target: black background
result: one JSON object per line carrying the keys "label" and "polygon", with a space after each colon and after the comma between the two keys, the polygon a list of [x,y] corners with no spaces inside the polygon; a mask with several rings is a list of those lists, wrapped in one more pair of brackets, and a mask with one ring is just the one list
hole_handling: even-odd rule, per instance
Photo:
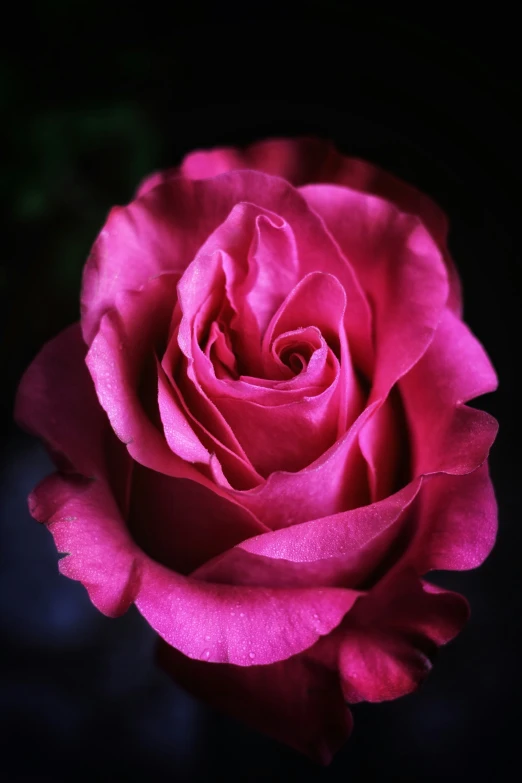
{"label": "black background", "polygon": [[[475,14],[460,20],[433,7],[423,15],[399,15],[326,2],[302,4],[296,15],[264,2],[257,19],[216,8],[211,15],[193,3],[180,6],[177,19],[146,18],[130,9],[80,1],[71,12],[62,1],[18,8],[19,20],[8,27],[0,61],[1,141],[0,194],[3,218],[1,256],[2,381],[0,387],[4,433],[1,461],[0,596],[0,763],[5,781],[258,780],[378,781],[509,780],[515,773],[520,729],[520,652],[516,639],[522,606],[519,574],[522,547],[518,493],[521,471],[518,366],[520,362],[521,133],[517,27],[513,16]],[[152,666],[153,635],[135,611],[112,621],[95,612],[81,586],[58,575],[52,537],[27,515],[25,495],[51,468],[42,448],[11,423],[13,395],[20,374],[45,340],[77,318],[81,266],[110,206],[128,201],[141,177],[156,168],[175,165],[191,148],[242,144],[269,136],[315,134],[332,139],[343,152],[372,160],[433,196],[451,217],[450,245],[464,284],[466,320],[488,350],[500,377],[500,390],[477,403],[500,419],[501,430],[490,461],[500,509],[500,535],[491,559],[478,571],[441,576],[440,581],[470,598],[473,618],[461,636],[441,652],[433,673],[418,693],[393,703],[355,706],[355,734],[327,770],[193,701]],[[179,21],[190,9],[192,21]]]}

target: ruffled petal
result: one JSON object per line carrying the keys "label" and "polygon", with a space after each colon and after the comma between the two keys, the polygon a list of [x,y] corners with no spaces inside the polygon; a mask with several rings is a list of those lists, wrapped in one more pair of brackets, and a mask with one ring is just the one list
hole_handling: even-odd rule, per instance
{"label": "ruffled petal", "polygon": [[414,564],[418,573],[425,573],[430,570],[465,570],[477,567],[486,559],[494,545],[497,531],[497,505],[487,463],[471,473],[460,476],[441,474],[430,476],[423,486],[418,500],[419,506],[418,514],[419,524],[412,543],[405,557]]}
{"label": "ruffled petal", "polygon": [[34,518],[47,524],[52,534],[58,551],[67,555],[59,561],[59,570],[63,575],[81,582],[87,590],[92,603],[103,613],[111,617],[122,615],[135,600],[139,591],[142,564],[139,552],[121,519],[120,511],[105,481],[88,479],[77,475],[65,477],[55,473],[40,483],[29,497],[29,510]]}
{"label": "ruffled petal", "polygon": [[[442,209],[426,194],[395,176],[364,160],[346,156],[336,150],[332,143],[321,139],[304,137],[293,139],[270,139],[255,143],[243,149],[224,148],[196,151],[186,156],[180,169],[171,170],[166,176],[182,175],[191,179],[204,178],[235,169],[250,168],[284,178],[296,186],[317,183],[327,183],[340,185],[391,201],[402,212],[418,216],[436,242],[443,255],[448,272],[449,284],[448,308],[458,316],[462,317],[462,297],[460,279],[447,247],[448,221]],[[159,180],[151,178],[146,187],[150,187]]]}
{"label": "ruffled petal", "polygon": [[430,672],[438,647],[448,642],[459,633],[469,616],[468,602],[461,596],[421,581],[410,572],[406,571],[385,580],[366,596],[360,599],[339,628],[327,639],[321,640],[314,650],[316,657],[338,662],[344,696],[351,704],[362,701],[377,702],[394,699],[414,691]]}
{"label": "ruffled petal", "polygon": [[86,362],[94,382],[99,401],[105,411],[118,438],[127,445],[130,454],[137,461],[161,472],[176,476],[182,460],[170,450],[161,431],[151,417],[154,413],[146,410],[139,393],[140,380],[146,368],[151,374],[155,395],[157,395],[157,384],[154,360],[154,346],[167,328],[175,301],[178,276],[166,274],[149,281],[146,290],[126,292],[118,295],[116,302],[117,307],[104,315],[96,335],[87,354]]}
{"label": "ruffled petal", "polygon": [[63,574],[83,582],[97,608],[111,616],[120,613],[133,601],[154,630],[168,643],[190,657],[205,661],[246,666],[267,664],[286,659],[308,648],[339,624],[358,596],[356,591],[335,588],[317,589],[273,589],[240,587],[208,583],[178,574],[150,559],[132,539],[108,486],[104,482],[54,475],[38,487],[31,498],[31,512],[38,520],[47,522],[59,549],[69,554],[59,562]]}
{"label": "ruffled petal", "polygon": [[350,339],[362,362],[368,364],[372,351],[368,305],[349,266],[336,245],[299,193],[285,180],[254,171],[234,171],[209,179],[196,181],[174,176],[146,192],[128,206],[113,209],[96,243],[85,267],[82,294],[82,328],[85,339],[90,344],[104,312],[112,307],[117,292],[128,290],[139,290],[147,280],[164,272],[182,272],[207,240],[241,201],[272,212],[300,234],[296,239],[296,249],[301,263],[301,275],[319,269],[337,275],[346,289],[350,306],[347,311],[347,327]]}
{"label": "ruffled petal", "polygon": [[376,356],[375,371],[372,381],[371,401],[384,398],[396,382],[415,365],[432,340],[448,296],[447,272],[437,246],[418,218],[400,213],[392,204],[372,196],[367,196],[347,188],[325,185],[313,185],[300,189],[309,204],[323,219],[355,271],[372,305],[374,318]]}
{"label": "ruffled petal", "polygon": [[401,380],[400,387],[408,420],[413,453],[413,467],[415,474],[443,471],[456,474],[468,473],[480,465],[486,458],[497,433],[498,425],[495,419],[488,414],[465,405],[468,400],[494,390],[497,386],[496,375],[484,350],[465,324],[446,309],[443,314],[432,343],[415,367]]}
{"label": "ruffled petal", "polygon": [[301,654],[284,661],[266,666],[239,667],[228,664],[210,664],[192,660],[160,641],[158,648],[157,660],[167,673],[184,688],[213,707],[220,710],[325,765],[329,763],[351,733],[352,718],[344,700],[337,675]]}

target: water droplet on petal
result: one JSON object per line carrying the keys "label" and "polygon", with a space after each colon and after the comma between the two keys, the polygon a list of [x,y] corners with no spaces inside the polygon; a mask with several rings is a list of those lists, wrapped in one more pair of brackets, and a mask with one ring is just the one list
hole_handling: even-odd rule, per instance
{"label": "water droplet on petal", "polygon": [[249,656],[252,660],[255,657],[255,653],[253,652],[249,652]]}
{"label": "water droplet on petal", "polygon": [[209,659],[210,655],[210,650],[208,649],[206,649],[202,652],[201,657],[204,659]]}
{"label": "water droplet on petal", "polygon": [[205,640],[208,641],[210,641],[211,638],[210,635],[206,635],[208,636],[205,636]]}
{"label": "water droplet on petal", "polygon": [[244,613],[242,612],[240,612],[240,617],[244,617]]}

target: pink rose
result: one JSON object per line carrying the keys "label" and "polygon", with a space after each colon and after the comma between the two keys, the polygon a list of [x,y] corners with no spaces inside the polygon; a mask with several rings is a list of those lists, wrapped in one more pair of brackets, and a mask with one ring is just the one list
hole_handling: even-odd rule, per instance
{"label": "pink rose", "polygon": [[432,585],[422,577],[431,570],[476,568],[492,550],[496,530],[496,506],[486,460],[498,427],[493,417],[465,403],[496,388],[496,376],[484,350],[462,321],[460,282],[446,247],[446,219],[438,207],[415,189],[361,161],[344,157],[326,142],[306,139],[266,141],[242,150],[224,149],[189,154],[179,169],[151,176],[129,206],[113,208],[84,269],[80,324],[71,326],[44,347],[21,381],[16,412],[19,421],[46,441],[58,468],[30,496],[31,514],[47,524],[61,553],[60,572],[83,583],[95,605],[106,615],[119,616],[133,603],[160,636],[159,659],[175,679],[200,696],[326,764],[351,731],[351,716],[345,702],[390,700],[414,690],[430,669],[435,650],[459,633],[469,614],[465,598]]}

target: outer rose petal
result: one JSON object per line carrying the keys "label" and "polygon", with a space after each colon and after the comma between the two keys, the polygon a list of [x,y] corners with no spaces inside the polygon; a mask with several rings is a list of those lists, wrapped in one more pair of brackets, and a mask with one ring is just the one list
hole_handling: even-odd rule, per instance
{"label": "outer rose petal", "polygon": [[339,667],[344,694],[349,702],[369,701],[376,702],[394,699],[415,690],[429,672],[438,646],[446,643],[459,633],[469,616],[469,606],[462,596],[421,581],[411,572],[403,571],[389,576],[366,596],[361,598],[340,627],[327,638],[319,642],[313,650],[314,657]]}
{"label": "outer rose petal", "polygon": [[357,193],[346,188],[327,185],[315,185],[301,188],[301,192],[311,206],[322,218],[356,272],[357,276],[373,306],[376,352],[375,373],[372,380],[371,401],[385,397],[396,382],[415,365],[432,340],[448,296],[447,272],[442,261],[440,252],[433,240],[417,218],[402,214],[391,204],[375,197]]}
{"label": "outer rose petal", "polygon": [[69,555],[59,561],[59,569],[65,576],[82,582],[86,589],[93,604],[104,614],[113,617],[123,614],[137,597],[140,582],[141,566],[138,549],[133,543],[123,523],[115,523],[120,517],[120,513],[106,484],[100,480],[91,480],[78,476],[63,477],[55,473],[38,485],[29,498],[29,510],[38,521],[47,523],[52,534],[58,551]]}
{"label": "outer rose petal", "polygon": [[352,717],[344,701],[337,674],[308,658],[305,653],[268,666],[239,667],[228,664],[207,664],[192,660],[160,641],[158,648],[158,662],[180,685],[212,706],[283,742],[326,766],[351,733]]}
{"label": "outer rose petal", "polygon": [[405,560],[413,563],[418,573],[425,573],[429,570],[466,570],[479,566],[489,554],[494,544],[497,530],[497,506],[493,489],[486,461],[480,468],[466,475],[458,476],[440,474],[432,476],[425,482],[418,499],[418,517],[421,521],[409,550],[405,555]]}
{"label": "outer rose petal", "polygon": [[44,439],[55,456],[61,455],[60,464],[63,468],[63,456],[70,466],[87,476],[98,475],[105,465],[104,448],[104,439],[107,429],[107,422],[97,400],[95,390],[84,361],[86,347],[83,341],[79,323],[67,328],[43,347],[23,376],[18,391],[15,408],[15,417],[19,424]]}
{"label": "outer rose petal", "polygon": [[448,270],[450,289],[447,305],[458,316],[462,316],[462,298],[460,281],[455,267],[447,248],[448,220],[440,207],[425,194],[391,174],[366,161],[342,155],[329,141],[314,138],[272,139],[255,143],[244,149],[220,148],[193,152],[186,156],[180,169],[150,176],[144,185],[148,189],[155,186],[162,177],[183,176],[193,179],[204,178],[235,169],[251,168],[284,178],[296,186],[318,183],[335,184],[380,197],[395,204],[403,212],[418,216],[437,243],[443,255]]}
{"label": "outer rose petal", "polygon": [[31,499],[31,511],[38,520],[48,522],[59,550],[70,553],[59,563],[62,573],[85,584],[93,603],[102,611],[112,616],[125,610],[133,600],[143,616],[165,641],[190,657],[200,660],[246,666],[267,664],[286,659],[308,648],[339,624],[358,596],[357,592],[340,588],[312,589],[271,589],[211,584],[179,575],[153,561],[143,553],[132,539],[107,485],[103,482],[56,475],[44,481],[35,491]]}
{"label": "outer rose petal", "polygon": [[496,420],[488,414],[465,405],[470,399],[494,390],[497,386],[497,378],[489,360],[478,340],[473,336],[466,325],[445,309],[433,341],[422,358],[400,382],[400,388],[408,420],[414,457],[414,470],[415,474],[441,471],[458,474],[470,472],[484,461],[495,438],[498,428]]}

